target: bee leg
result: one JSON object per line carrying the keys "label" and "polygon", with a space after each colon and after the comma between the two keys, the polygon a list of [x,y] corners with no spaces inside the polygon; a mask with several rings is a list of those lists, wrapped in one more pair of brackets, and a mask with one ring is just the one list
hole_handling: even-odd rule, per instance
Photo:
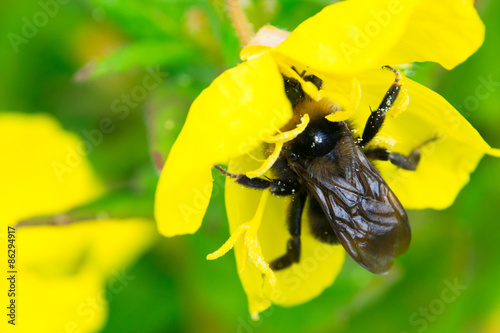
{"label": "bee leg", "polygon": [[417,147],[411,151],[411,153],[407,156],[399,153],[391,152],[390,150],[383,148],[378,148],[372,149],[365,151],[365,155],[370,159],[376,160],[389,161],[393,164],[401,168],[408,170],[415,171],[419,163],[421,156],[421,148],[425,145],[437,139],[437,137],[435,137],[425,141]]}
{"label": "bee leg", "polygon": [[276,270],[287,268],[300,260],[301,244],[300,236],[301,234],[301,221],[307,194],[305,190],[301,190],[301,185],[299,181],[294,179],[290,180],[274,179],[269,180],[258,178],[250,178],[243,174],[234,174],[230,173],[216,165],[215,168],[219,170],[222,174],[231,178],[235,179],[235,182],[249,188],[258,189],[265,189],[269,188],[270,192],[276,195],[281,196],[294,195],[287,221],[288,222],[289,232],[292,237],[288,242],[286,252],[284,255],[273,261],[270,264],[271,269]]}
{"label": "bee leg", "polygon": [[298,80],[284,76],[285,92],[287,97],[293,106],[295,106],[298,102],[304,98],[304,92]]}
{"label": "bee leg", "polygon": [[323,83],[322,79],[314,75],[308,75],[303,77],[304,81],[308,81],[313,83],[316,87],[318,90],[322,88]]}
{"label": "bee leg", "polygon": [[214,167],[221,172],[225,176],[235,179],[235,183],[254,189],[259,189],[263,190],[269,188],[270,192],[275,195],[280,196],[284,196],[293,195],[299,192],[301,185],[298,181],[294,179],[290,180],[276,179],[264,179],[256,177],[254,178],[250,178],[243,174],[236,174],[230,173],[220,167],[217,165]]}
{"label": "bee leg", "polygon": [[[285,88],[286,95],[292,104],[294,106],[305,97],[305,93],[302,88],[301,83],[297,79],[289,77],[283,76]],[[322,86],[323,81],[315,75],[308,75],[303,77],[304,81],[308,81],[313,83],[317,87],[318,91]]]}
{"label": "bee leg", "polygon": [[362,147],[366,146],[370,141],[374,138],[381,128],[385,120],[387,111],[391,108],[399,93],[402,86],[400,82],[401,77],[399,73],[394,69],[391,68],[391,67],[385,66],[394,71],[396,78],[394,82],[390,87],[386,93],[384,97],[377,110],[373,111],[369,117],[364,128],[363,134],[361,139],[358,144]]}
{"label": "bee leg", "polygon": [[302,74],[301,72],[300,74],[294,66],[290,67],[301,77],[306,81],[312,82],[317,88],[318,90],[321,89],[323,82],[320,78],[314,75],[304,75],[306,74],[306,70],[303,70]]}
{"label": "bee leg", "polygon": [[301,251],[301,241],[300,237],[301,233],[301,224],[302,216],[307,196],[306,191],[301,191],[296,195],[295,195],[291,204],[287,222],[288,222],[289,231],[292,238],[290,238],[287,244],[286,253],[282,256],[276,259],[270,263],[270,268],[273,270],[280,270],[288,267],[295,263],[299,262]]}
{"label": "bee leg", "polygon": [[412,151],[408,156],[398,153],[391,152],[390,150],[383,148],[376,148],[371,150],[365,151],[365,154],[369,159],[385,161],[389,161],[393,164],[401,168],[408,170],[415,171],[420,159],[420,149],[418,148]]}

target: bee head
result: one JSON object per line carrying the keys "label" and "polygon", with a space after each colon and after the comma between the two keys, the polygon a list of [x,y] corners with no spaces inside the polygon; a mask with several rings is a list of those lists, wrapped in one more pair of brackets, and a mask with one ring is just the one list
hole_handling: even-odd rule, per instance
{"label": "bee head", "polygon": [[339,123],[330,122],[324,118],[320,118],[311,122],[304,131],[293,141],[289,151],[289,156],[286,157],[293,159],[296,158],[303,158],[310,159],[324,156],[332,151],[342,135],[344,131],[342,125]]}

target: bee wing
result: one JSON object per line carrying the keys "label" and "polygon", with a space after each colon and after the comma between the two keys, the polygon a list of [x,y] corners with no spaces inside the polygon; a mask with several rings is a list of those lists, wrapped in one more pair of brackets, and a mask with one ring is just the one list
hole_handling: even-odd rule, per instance
{"label": "bee wing", "polygon": [[404,208],[377,171],[368,160],[360,148],[356,148],[352,162],[341,174],[337,172],[314,172],[314,167],[308,171],[301,167],[294,168],[321,206],[337,237],[345,249],[354,260],[371,272],[385,275],[391,266],[394,258],[406,252],[409,246],[411,234],[407,216]]}

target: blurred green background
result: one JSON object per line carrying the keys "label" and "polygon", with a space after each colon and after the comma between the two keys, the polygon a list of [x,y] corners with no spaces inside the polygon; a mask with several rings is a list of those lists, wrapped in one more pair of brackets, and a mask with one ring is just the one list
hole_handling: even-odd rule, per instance
{"label": "blurred green background", "polygon": [[[117,207],[117,214],[152,215],[152,203],[157,177],[153,162],[163,160],[179,131],[192,101],[220,72],[238,63],[239,42],[226,15],[222,0],[88,0],[27,2],[3,0],[0,4],[0,109],[33,113],[43,112],[52,114],[68,129],[88,141],[103,118],[110,118],[116,128],[97,142],[88,156],[99,175],[114,192],[134,200],[136,207]],[[110,311],[109,320],[103,332],[227,332],[500,332],[500,203],[499,160],[485,156],[452,207],[443,211],[409,211],[414,237],[409,252],[400,258],[389,276],[375,276],[348,260],[336,283],[311,302],[292,308],[271,307],[257,323],[249,319],[246,297],[239,281],[232,252],[217,261],[207,262],[205,256],[219,247],[229,237],[222,196],[213,198],[201,230],[194,235],[160,240],[129,272],[137,277],[129,286],[109,300]],[[457,108],[493,147],[500,147],[500,67],[497,62],[500,48],[500,1],[477,1],[478,9],[487,29],[485,44],[467,62],[448,72],[433,64],[417,64],[413,78],[438,92]],[[247,0],[244,7],[255,27],[268,23],[290,30],[325,6],[330,1]],[[477,95],[476,90],[484,80],[495,81],[490,96]],[[48,13],[46,21],[33,17],[41,11]],[[27,21],[38,23],[31,28],[26,26]],[[465,286],[455,289],[449,285]]]}

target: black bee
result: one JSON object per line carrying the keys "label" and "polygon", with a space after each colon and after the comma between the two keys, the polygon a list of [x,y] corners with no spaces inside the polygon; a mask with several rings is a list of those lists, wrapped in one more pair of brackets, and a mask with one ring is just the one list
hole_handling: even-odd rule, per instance
{"label": "black bee", "polygon": [[[312,233],[320,241],[332,244],[340,242],[352,258],[362,266],[373,273],[385,274],[391,266],[394,258],[406,252],[410,243],[411,234],[407,214],[399,201],[370,160],[387,160],[404,169],[415,170],[420,158],[420,146],[407,156],[381,148],[365,148],[382,127],[386,114],[398,96],[401,86],[399,73],[394,70],[396,77],[379,106],[368,118],[363,134],[360,138],[354,137],[348,121],[332,122],[324,117],[338,110],[330,101],[314,101],[303,91],[299,82],[292,78],[284,77],[285,93],[293,106],[294,116],[281,130],[285,131],[295,128],[304,114],[309,114],[310,121],[305,130],[294,139],[285,143],[278,159],[272,167],[276,179],[249,178],[241,174],[232,174],[216,166],[225,175],[235,179],[237,183],[255,189],[268,189],[274,194],[280,196],[289,195],[293,196],[287,220],[291,238],[287,245],[285,254],[271,262],[270,267],[275,270],[286,268],[300,260],[302,215],[306,204]],[[305,76],[304,80],[312,82],[321,90],[322,80],[313,75]]]}

